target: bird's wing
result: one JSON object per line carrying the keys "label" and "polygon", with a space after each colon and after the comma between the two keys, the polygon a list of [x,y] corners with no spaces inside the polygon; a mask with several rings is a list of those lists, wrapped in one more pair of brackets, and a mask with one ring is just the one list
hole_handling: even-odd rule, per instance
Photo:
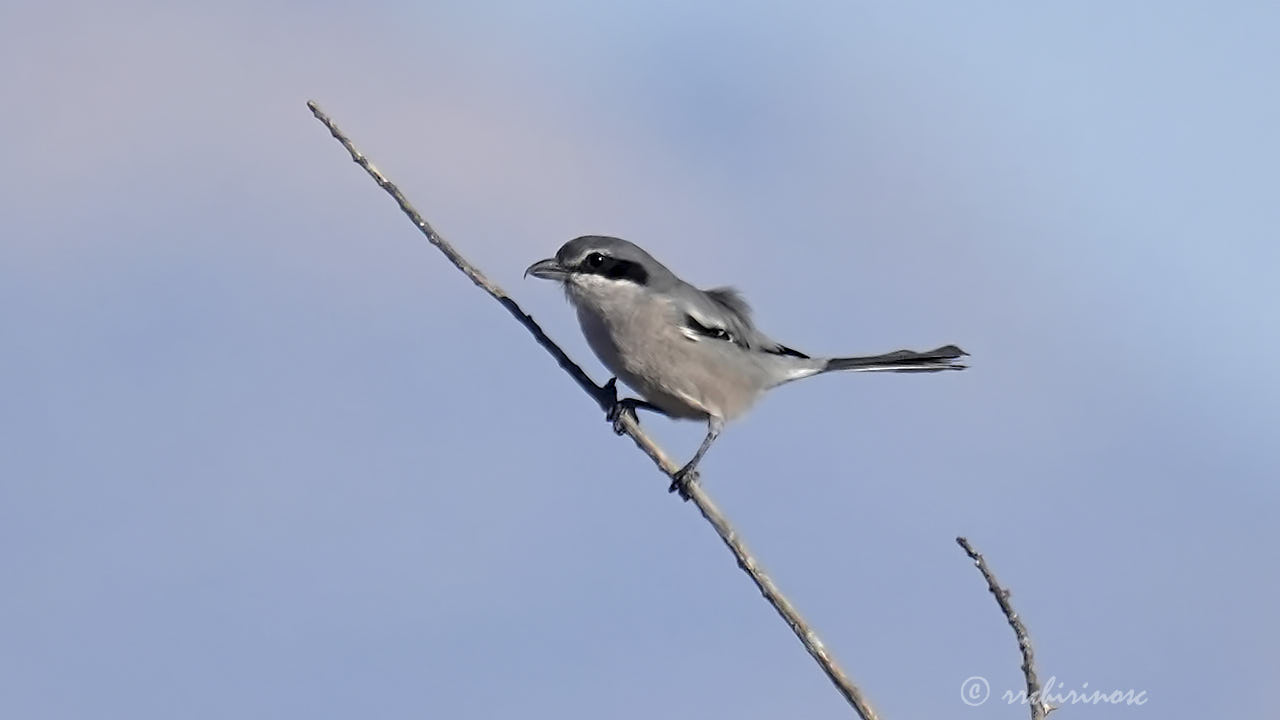
{"label": "bird's wing", "polygon": [[[731,287],[719,287],[700,292],[702,296],[710,300],[706,313],[689,313],[689,317],[695,322],[690,324],[692,330],[706,336],[730,340],[741,347],[779,355],[785,355],[800,358],[809,358],[806,354],[776,342],[757,329],[752,322],[750,306],[738,290]],[[710,332],[701,332],[693,325],[701,325],[702,329],[711,328]]]}
{"label": "bird's wing", "polygon": [[706,295],[725,312],[731,315],[744,325],[749,327],[752,325],[750,317],[751,309],[749,305],[738,289],[731,287],[718,287],[705,291]]}

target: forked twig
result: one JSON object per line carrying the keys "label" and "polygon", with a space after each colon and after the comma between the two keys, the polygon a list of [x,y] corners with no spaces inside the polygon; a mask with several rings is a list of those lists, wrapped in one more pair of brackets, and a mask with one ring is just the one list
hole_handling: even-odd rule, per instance
{"label": "forked twig", "polygon": [[[553,342],[527,313],[499,287],[465,259],[416,211],[400,190],[369,161],[313,100],[306,104],[313,114],[348,152],[352,160],[367,172],[373,180],[395,200],[401,209],[435,247],[474,283],[505,307],[556,360],[559,365],[607,412],[614,402],[614,395],[605,387],[598,385]],[[724,515],[697,483],[688,485],[687,495],[734,556],[738,564],[749,576],[763,596],[783,619],[840,692],[863,720],[874,720],[878,717],[866,699],[835,661],[812,628],[800,615],[758,563]],[[672,481],[679,466],[642,431],[631,416],[625,414],[621,425],[628,436]]]}

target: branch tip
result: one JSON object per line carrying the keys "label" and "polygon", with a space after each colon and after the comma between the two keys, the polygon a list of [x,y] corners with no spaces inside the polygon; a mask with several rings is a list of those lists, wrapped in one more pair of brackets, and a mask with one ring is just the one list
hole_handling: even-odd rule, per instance
{"label": "branch tip", "polygon": [[1041,687],[1035,670],[1034,655],[1029,633],[1020,616],[1014,609],[1009,601],[1011,591],[1001,586],[988,566],[983,555],[977,552],[965,537],[957,537],[956,541],[964,550],[981,573],[1007,622],[1014,631],[1022,657],[1022,669],[1026,685],[1026,695],[1030,709],[1032,720],[1042,720],[1056,708],[1047,704],[1041,697]]}

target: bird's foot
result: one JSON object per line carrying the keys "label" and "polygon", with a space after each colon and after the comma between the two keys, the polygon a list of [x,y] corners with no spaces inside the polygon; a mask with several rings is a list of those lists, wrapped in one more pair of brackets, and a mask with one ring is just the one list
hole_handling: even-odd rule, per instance
{"label": "bird's foot", "polygon": [[635,424],[639,426],[639,420],[636,411],[637,407],[648,404],[633,398],[618,399],[616,387],[617,378],[613,377],[604,386],[605,390],[613,399],[613,403],[606,415],[606,419],[611,422],[615,433],[620,436],[625,434],[624,418],[629,416]]}
{"label": "bird's foot", "polygon": [[690,464],[683,467],[674,474],[668,493],[678,493],[682,500],[686,501],[690,500],[690,488],[699,482],[698,472]]}
{"label": "bird's foot", "polygon": [[639,425],[639,421],[636,411],[636,401],[629,399],[625,399],[615,403],[605,417],[612,423],[613,431],[618,435],[623,435],[626,431],[624,422],[624,418],[629,416],[636,425]]}

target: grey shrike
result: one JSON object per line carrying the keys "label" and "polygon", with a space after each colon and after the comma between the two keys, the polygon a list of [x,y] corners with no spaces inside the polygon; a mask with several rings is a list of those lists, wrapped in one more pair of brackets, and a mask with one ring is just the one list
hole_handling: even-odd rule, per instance
{"label": "grey shrike", "polygon": [[686,483],[696,482],[695,468],[727,422],[745,413],[764,391],[791,381],[835,370],[859,371],[922,372],[965,369],[955,361],[966,353],[953,344],[925,352],[902,350],[877,356],[815,358],[770,339],[753,326],[748,305],[736,290],[726,287],[703,291],[683,281],[641,248],[617,237],[582,236],[563,244],[554,257],[533,263],[524,274],[560,282],[575,309],[586,340],[603,364],[618,377],[606,386],[612,388],[619,378],[645,398],[617,400],[609,416],[620,435],[622,416],[642,407],[674,418],[706,420],[709,431],[692,459],[677,472],[671,489],[685,495]]}

